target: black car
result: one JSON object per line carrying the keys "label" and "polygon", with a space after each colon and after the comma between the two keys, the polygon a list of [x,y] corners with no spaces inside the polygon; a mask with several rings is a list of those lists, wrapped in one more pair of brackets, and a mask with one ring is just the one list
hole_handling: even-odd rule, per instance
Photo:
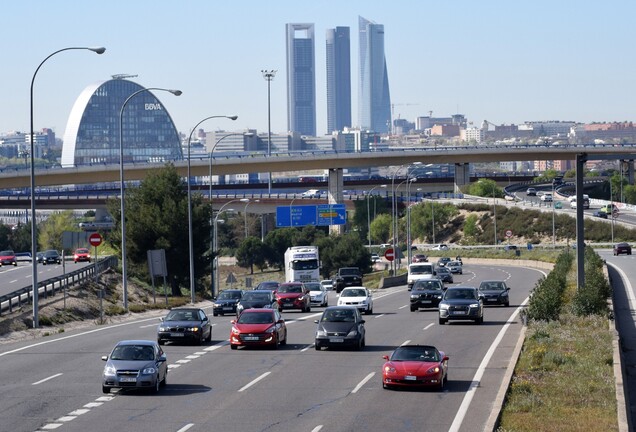
{"label": "black car", "polygon": [[492,280],[487,281],[482,281],[479,286],[478,290],[483,299],[483,301],[486,305],[491,304],[495,304],[509,306],[509,291],[510,289],[504,281]]}
{"label": "black car", "polygon": [[613,250],[613,255],[615,256],[623,254],[631,255],[632,251],[631,247],[628,243],[622,242],[614,245]]}
{"label": "black car", "polygon": [[364,325],[365,321],[357,308],[350,306],[332,306],[325,309],[320,319],[315,321],[317,325],[315,336],[315,349],[319,351],[324,347],[352,347],[357,350],[361,349],[366,345],[365,338],[366,334]]}
{"label": "black car", "polygon": [[449,287],[445,292],[442,300],[439,304],[439,324],[443,325],[449,320],[472,320],[477,324],[483,323],[483,303],[477,288],[471,287]]}
{"label": "black car", "polygon": [[444,294],[444,287],[443,282],[439,279],[428,279],[424,280],[417,280],[414,284],[410,294],[410,309],[413,313],[421,308],[437,308]]}
{"label": "black car", "polygon": [[237,305],[236,310],[236,314],[238,317],[243,310],[253,308],[260,308],[279,309],[277,300],[274,291],[262,289],[264,290],[259,290],[245,291]]}
{"label": "black car", "polygon": [[208,317],[202,309],[196,308],[175,308],[170,311],[166,317],[161,318],[162,322],[157,329],[157,340],[160,346],[167,341],[186,341],[200,344],[204,341],[211,341],[212,333],[212,327]]}
{"label": "black car", "polygon": [[608,214],[604,211],[600,210],[596,210],[598,211],[593,212],[593,216],[605,219],[608,219]]}
{"label": "black car", "polygon": [[254,290],[270,290],[276,292],[280,286],[280,282],[276,281],[263,281],[258,284]]}
{"label": "black car", "polygon": [[353,286],[362,286],[362,273],[358,267],[344,267],[339,269],[334,281],[336,292],[339,293],[346,287]]}
{"label": "black car", "polygon": [[48,250],[43,253],[42,262],[43,265],[52,264],[61,264],[62,260],[60,254],[55,250]]}
{"label": "black car", "polygon": [[214,300],[213,307],[213,316],[223,315],[226,313],[230,313],[235,314],[237,305],[240,300],[242,296],[244,291],[239,289],[229,289],[221,292],[218,297]]}
{"label": "black car", "polygon": [[448,268],[444,267],[438,267],[436,271],[436,276],[440,279],[445,283],[453,283],[454,281],[452,272]]}
{"label": "black car", "polygon": [[438,267],[442,267],[446,266],[447,263],[451,261],[451,258],[449,257],[442,257],[438,259],[437,264]]}

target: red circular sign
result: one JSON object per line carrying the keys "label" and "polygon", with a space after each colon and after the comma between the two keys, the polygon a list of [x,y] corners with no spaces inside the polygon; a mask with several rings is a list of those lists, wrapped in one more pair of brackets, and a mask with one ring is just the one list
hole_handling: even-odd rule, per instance
{"label": "red circular sign", "polygon": [[385,251],[384,256],[388,261],[393,261],[394,259],[394,252],[393,248],[389,248]]}
{"label": "red circular sign", "polygon": [[103,240],[101,235],[98,233],[92,233],[89,237],[89,243],[93,246],[97,247],[97,246],[101,245],[102,241]]}
{"label": "red circular sign", "polygon": [[506,230],[505,234],[508,238],[512,237],[513,234],[511,230]]}

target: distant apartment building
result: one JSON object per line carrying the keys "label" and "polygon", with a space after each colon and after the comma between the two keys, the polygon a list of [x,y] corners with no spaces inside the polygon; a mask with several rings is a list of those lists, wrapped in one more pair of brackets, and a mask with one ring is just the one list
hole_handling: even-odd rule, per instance
{"label": "distant apartment building", "polygon": [[460,137],[462,141],[471,142],[475,142],[480,143],[484,140],[485,136],[485,132],[482,128],[472,127],[468,127],[470,128],[460,129]]}
{"label": "distant apartment building", "polygon": [[409,121],[405,119],[395,119],[393,122],[394,134],[400,136],[412,133],[415,129],[415,123]]}
{"label": "distant apartment building", "polygon": [[451,137],[460,137],[460,126],[452,124],[438,125],[436,124],[430,128],[431,131],[430,136]]}
{"label": "distant apartment building", "polygon": [[385,55],[384,32],[384,26],[368,20],[360,16],[359,21],[359,96],[359,128],[382,133],[389,133],[391,126],[391,104],[387,68]]}
{"label": "distant apartment building", "polygon": [[349,27],[337,27],[333,29],[326,30],[326,69],[327,91],[327,133],[329,134],[335,131],[342,131],[345,127],[352,127],[351,102],[350,31]]}
{"label": "distant apartment building", "polygon": [[566,137],[570,132],[571,128],[577,125],[577,123],[572,121],[533,121],[531,122],[525,122],[526,129],[530,129],[533,131],[533,135],[539,137],[549,137],[561,135]]}
{"label": "distant apartment building", "polygon": [[636,128],[632,122],[614,122],[610,123],[596,123],[581,125],[572,128],[570,138],[577,143],[593,142],[596,140],[609,141],[622,140],[620,141],[636,142]]}
{"label": "distant apartment building", "polygon": [[287,96],[288,130],[292,132],[297,132],[303,135],[316,136],[316,101],[315,78],[315,55],[314,24],[291,23],[286,25],[286,31],[287,41],[286,45],[287,55]]}
{"label": "distant apartment building", "polygon": [[431,128],[435,125],[457,125],[461,127],[466,127],[467,121],[464,115],[460,114],[456,114],[449,117],[443,117],[421,116],[416,118],[415,126],[417,131],[424,131]]}

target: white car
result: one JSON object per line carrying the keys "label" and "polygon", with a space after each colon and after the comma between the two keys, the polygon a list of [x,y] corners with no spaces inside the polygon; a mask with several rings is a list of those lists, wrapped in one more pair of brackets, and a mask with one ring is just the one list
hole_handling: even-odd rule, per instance
{"label": "white car", "polygon": [[553,197],[551,193],[545,193],[541,196],[540,200],[546,202],[551,202],[553,201]]}
{"label": "white car", "polygon": [[357,308],[362,312],[369,314],[373,314],[373,301],[371,293],[367,288],[360,286],[355,287],[347,287],[342,290],[339,296],[337,306],[353,306]]}
{"label": "white car", "polygon": [[372,263],[375,263],[381,261],[381,259],[379,255],[375,253],[372,253],[371,255],[371,259]]}
{"label": "white car", "polygon": [[323,280],[320,282],[321,286],[325,288],[325,290],[333,290],[334,285],[333,280],[329,279],[325,280]]}
{"label": "white car", "polygon": [[449,249],[448,245],[444,244],[437,244],[430,249],[433,250],[449,250]]}
{"label": "white car", "polygon": [[302,193],[301,196],[303,198],[320,198],[321,196],[321,191],[317,189],[311,189]]}
{"label": "white car", "polygon": [[328,306],[328,292],[325,287],[323,287],[321,283],[317,282],[304,282],[305,287],[309,289],[310,299],[311,306],[319,306],[324,307]]}

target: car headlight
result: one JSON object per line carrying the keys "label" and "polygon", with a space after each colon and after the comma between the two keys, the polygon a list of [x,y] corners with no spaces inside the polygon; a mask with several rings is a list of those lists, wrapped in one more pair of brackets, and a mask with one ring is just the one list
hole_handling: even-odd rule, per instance
{"label": "car headlight", "polygon": [[384,371],[387,373],[395,373],[396,371],[397,370],[393,367],[388,365],[384,367]]}
{"label": "car headlight", "polygon": [[265,329],[265,333],[272,333],[276,330],[275,326],[273,326],[271,327],[266,330]]}
{"label": "car headlight", "polygon": [[348,333],[347,337],[353,337],[357,336],[358,332],[357,329],[353,329]]}
{"label": "car headlight", "polygon": [[169,328],[167,327],[160,326],[158,330],[161,332],[164,332],[169,330]]}
{"label": "car headlight", "polygon": [[426,373],[429,374],[436,374],[440,372],[440,368],[439,366],[436,366],[429,368]]}
{"label": "car headlight", "polygon": [[477,308],[479,307],[479,303],[472,303],[474,304],[470,304],[469,307],[472,308]]}
{"label": "car headlight", "polygon": [[143,368],[142,374],[147,375],[155,374],[157,371],[158,370],[154,367]]}
{"label": "car headlight", "polygon": [[439,309],[446,310],[448,310],[449,306],[449,305],[444,303],[440,303],[439,305]]}
{"label": "car headlight", "polygon": [[506,291],[504,291],[501,295],[502,297],[506,297],[508,296],[508,292]]}
{"label": "car headlight", "polygon": [[104,375],[113,376],[116,374],[116,368],[110,365],[106,365],[104,369]]}
{"label": "car headlight", "polygon": [[316,337],[325,337],[327,336],[327,332],[323,329],[317,329],[316,332]]}
{"label": "car headlight", "polygon": [[216,307],[222,307],[222,304],[220,303],[213,303],[213,306]]}
{"label": "car headlight", "polygon": [[240,334],[240,332],[236,327],[232,327],[231,331],[233,335],[234,334],[236,335]]}
{"label": "car headlight", "polygon": [[187,328],[186,331],[195,332],[195,333],[199,331],[201,329],[198,327],[190,327],[192,328]]}
{"label": "car headlight", "polygon": [[442,297],[442,295],[436,295],[437,300],[438,299],[441,299]]}
{"label": "car headlight", "polygon": [[419,295],[411,295],[410,298],[414,300],[418,299],[419,297]]}

